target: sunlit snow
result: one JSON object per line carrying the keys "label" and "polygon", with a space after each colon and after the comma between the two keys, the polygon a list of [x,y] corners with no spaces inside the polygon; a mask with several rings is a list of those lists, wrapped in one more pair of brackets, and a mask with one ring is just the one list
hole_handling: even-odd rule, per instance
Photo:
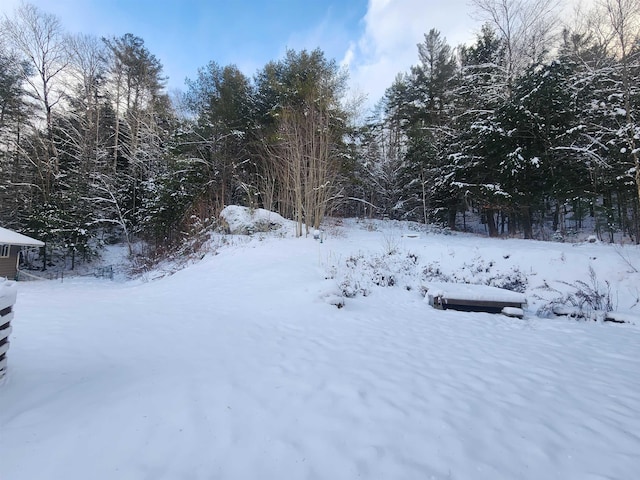
{"label": "sunlit snow", "polygon": [[[486,479],[634,479],[640,470],[640,327],[636,323],[616,324],[536,317],[537,310],[552,296],[569,291],[576,280],[588,281],[589,265],[602,285],[608,280],[620,315],[632,322],[638,314],[640,252],[636,246],[489,239],[462,234],[447,235],[400,222],[347,221],[323,226],[324,242],[309,237],[293,238],[294,228],[286,220],[279,231],[219,243],[218,253],[157,281],[111,281],[85,278],[19,283],[6,380],[0,387],[0,478],[8,480],[61,479]],[[499,275],[519,271],[526,279],[527,307],[524,320],[501,315],[435,310],[427,304],[420,286],[427,274],[486,284]],[[380,268],[397,277],[379,287]],[[357,283],[362,289],[344,290]]]}

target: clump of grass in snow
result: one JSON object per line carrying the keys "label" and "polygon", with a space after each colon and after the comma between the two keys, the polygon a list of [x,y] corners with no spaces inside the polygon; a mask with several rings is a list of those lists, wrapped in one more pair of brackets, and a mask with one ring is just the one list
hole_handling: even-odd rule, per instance
{"label": "clump of grass in snow", "polygon": [[547,302],[538,310],[538,314],[542,316],[550,316],[551,314],[562,315],[566,315],[572,318],[576,318],[592,320],[596,321],[603,320],[607,313],[615,310],[610,283],[606,280],[602,284],[598,279],[594,270],[590,265],[589,270],[589,281],[578,280],[573,283],[565,282],[558,282],[564,285],[570,287],[570,291],[564,293],[551,287],[546,282],[541,288],[548,291],[554,292],[558,296]]}

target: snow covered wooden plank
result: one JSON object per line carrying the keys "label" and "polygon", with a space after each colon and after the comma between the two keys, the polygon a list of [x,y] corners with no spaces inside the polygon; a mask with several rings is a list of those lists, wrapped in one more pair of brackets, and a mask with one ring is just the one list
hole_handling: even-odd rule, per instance
{"label": "snow covered wooden plank", "polygon": [[512,307],[504,307],[501,312],[502,314],[510,317],[519,318],[523,318],[524,316],[524,311],[522,308]]}
{"label": "snow covered wooden plank", "polygon": [[11,332],[11,327],[10,322],[13,318],[13,306],[16,300],[17,290],[15,283],[3,280],[0,280],[0,380],[5,376],[7,362],[6,355],[9,348],[9,341],[8,337]]}
{"label": "snow covered wooden plank", "polygon": [[7,323],[3,325],[0,325],[0,342],[1,342],[8,338],[12,331],[12,326],[8,323]]}
{"label": "snow covered wooden plank", "polygon": [[604,318],[604,322],[621,323],[640,324],[640,316],[634,315],[629,313],[611,312],[607,312]]}
{"label": "snow covered wooden plank", "polygon": [[[5,376],[6,370],[7,361],[6,354],[6,350],[7,348],[8,350],[9,342],[7,341],[4,342],[6,343],[0,344],[0,350],[5,350],[4,352],[0,353],[0,381]],[[4,347],[6,346],[6,349]]]}
{"label": "snow covered wooden plank", "polygon": [[616,323],[640,324],[640,316],[629,313],[613,312],[608,312],[597,310],[584,309],[576,306],[564,305],[554,305],[551,311],[558,316],[566,316],[571,318]]}
{"label": "snow covered wooden plank", "polygon": [[4,358],[6,353],[8,350],[9,346],[9,342],[5,339],[0,341],[0,358]]}
{"label": "snow covered wooden plank", "polygon": [[11,307],[15,304],[17,293],[17,288],[15,283],[7,281],[0,279],[0,312],[4,311],[7,307]]}
{"label": "snow covered wooden plank", "polygon": [[423,285],[430,305],[439,309],[451,309],[467,311],[481,311],[493,313],[502,313],[512,316],[521,316],[522,310],[526,304],[526,298],[524,294],[486,285],[429,282]]}

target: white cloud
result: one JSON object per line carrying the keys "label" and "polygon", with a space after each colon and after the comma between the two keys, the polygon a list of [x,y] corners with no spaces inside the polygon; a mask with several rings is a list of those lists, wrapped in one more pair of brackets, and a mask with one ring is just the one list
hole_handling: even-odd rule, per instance
{"label": "white cloud", "polygon": [[340,61],[340,65],[343,67],[350,68],[351,64],[354,59],[355,55],[355,43],[351,42],[348,49],[344,55],[342,60]]}
{"label": "white cloud", "polygon": [[407,71],[418,62],[417,51],[417,44],[422,42],[425,34],[432,28],[436,28],[451,46],[469,42],[473,37],[478,25],[469,15],[470,10],[465,0],[369,0],[368,8],[363,20],[365,27],[364,33],[345,55],[350,67],[352,88],[367,92],[369,106],[379,100],[398,74]]}
{"label": "white cloud", "polygon": [[[350,68],[351,87],[354,91],[365,92],[368,96],[367,106],[372,106],[380,99],[399,73],[408,72],[411,66],[418,63],[417,44],[422,42],[426,33],[433,28],[437,29],[452,47],[473,42],[482,22],[475,13],[470,0],[369,0],[367,10],[362,20],[365,27],[361,37],[350,46],[344,55],[342,63]],[[592,7],[596,0],[565,0],[559,5],[561,17],[567,19],[575,6],[580,5],[584,8]]]}

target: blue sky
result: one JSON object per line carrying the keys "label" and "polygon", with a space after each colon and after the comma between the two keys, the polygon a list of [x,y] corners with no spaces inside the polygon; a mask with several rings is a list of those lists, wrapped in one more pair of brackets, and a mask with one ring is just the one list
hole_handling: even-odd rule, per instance
{"label": "blue sky", "polygon": [[341,46],[347,44],[352,35],[357,35],[362,15],[366,10],[367,0],[358,0],[345,3],[330,1],[305,2],[288,0],[241,2],[215,0],[211,1],[105,0],[36,0],[31,2],[43,9],[59,16],[66,28],[74,32],[91,33],[100,36],[117,36],[127,33],[132,33],[144,39],[147,46],[163,63],[171,87],[182,87],[185,77],[194,77],[198,68],[213,60],[222,65],[236,63],[246,74],[252,74],[268,61],[281,57],[288,45],[294,48],[314,48],[320,45],[330,57],[345,53]]}
{"label": "blue sky", "polygon": [[[169,89],[183,89],[185,77],[194,78],[198,68],[213,60],[221,65],[235,64],[250,77],[268,61],[281,59],[287,48],[305,49],[321,48],[326,55],[349,68],[351,85],[354,93],[367,95],[370,104],[379,99],[398,73],[408,70],[411,65],[417,63],[417,45],[431,28],[437,28],[452,46],[472,41],[481,23],[472,18],[469,0],[259,0],[252,1],[210,0],[30,0],[32,4],[49,13],[55,14],[70,33],[85,33],[100,36],[119,36],[129,32],[144,39],[146,46],[163,63]],[[10,14],[21,0],[0,0],[0,13]]]}

